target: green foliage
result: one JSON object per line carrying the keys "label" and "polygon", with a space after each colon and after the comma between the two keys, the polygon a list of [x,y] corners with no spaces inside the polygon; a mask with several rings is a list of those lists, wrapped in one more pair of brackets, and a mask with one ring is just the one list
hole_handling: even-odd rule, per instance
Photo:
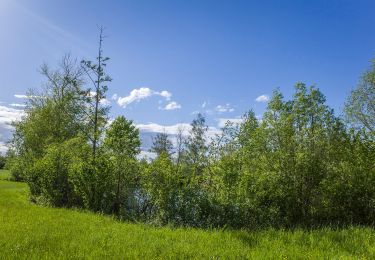
{"label": "green foliage", "polygon": [[[74,192],[74,189],[70,180],[69,179],[69,168],[74,155],[72,153],[72,146],[70,141],[61,145],[53,145],[49,146],[43,157],[35,162],[35,163],[29,171],[28,180],[32,194],[34,200],[49,204],[55,206],[73,206],[77,205],[79,200]],[[78,144],[82,146],[82,143]]]}
{"label": "green foliage", "polygon": [[151,218],[155,218],[158,223],[166,224],[173,221],[178,210],[179,197],[179,193],[183,187],[182,178],[178,176],[172,161],[166,153],[161,153],[146,169],[142,178],[142,187],[144,191],[148,196],[150,207],[148,210],[152,214]]}
{"label": "green foliage", "polygon": [[0,169],[4,169],[6,165],[6,157],[0,154]]}
{"label": "green foliage", "polygon": [[104,142],[106,147],[112,155],[117,156],[125,157],[134,159],[136,155],[140,153],[140,147],[141,143],[139,137],[139,131],[133,124],[133,122],[128,120],[122,116],[118,116],[112,123],[109,127],[106,132],[105,140]]}
{"label": "green foliage", "polygon": [[364,127],[372,133],[373,139],[375,134],[375,59],[372,63],[371,69],[364,74],[357,88],[352,91],[346,102],[345,111],[349,121],[360,126]]}
{"label": "green foliage", "polygon": [[150,150],[152,152],[156,153],[157,156],[159,156],[163,153],[170,155],[172,154],[173,146],[173,145],[170,139],[169,138],[167,133],[158,133],[153,139],[152,146]]}
{"label": "green foliage", "polygon": [[29,157],[29,154],[25,154],[22,156],[16,157],[12,157],[8,158],[7,165],[7,169],[11,170],[10,171],[12,181],[26,181],[27,175],[27,171],[30,166],[30,162],[33,160]]}
{"label": "green foliage", "polygon": [[112,188],[111,189],[115,191],[113,203],[113,213],[119,215],[121,210],[123,215],[129,216],[133,214],[134,204],[138,183],[137,177],[138,170],[137,165],[136,156],[140,151],[140,147],[139,130],[134,126],[132,121],[128,121],[125,117],[121,116],[114,120],[107,130],[104,142],[104,146],[108,155],[113,165],[112,174],[110,180]]}
{"label": "green foliage", "polygon": [[69,143],[72,153],[72,160],[69,166],[69,178],[73,186],[73,188],[82,202],[83,207],[98,212],[111,213],[111,201],[113,201],[112,178],[113,166],[108,156],[104,153],[100,151],[100,156],[97,157],[94,165],[92,162],[92,148],[88,143],[81,139],[72,139]]}
{"label": "green foliage", "polygon": [[192,169],[195,176],[200,176],[202,174],[207,162],[206,157],[208,150],[206,142],[206,133],[208,129],[208,126],[206,126],[205,118],[200,114],[198,114],[196,120],[195,118],[191,124],[191,129],[188,137],[185,144],[186,148],[185,159],[185,164]]}

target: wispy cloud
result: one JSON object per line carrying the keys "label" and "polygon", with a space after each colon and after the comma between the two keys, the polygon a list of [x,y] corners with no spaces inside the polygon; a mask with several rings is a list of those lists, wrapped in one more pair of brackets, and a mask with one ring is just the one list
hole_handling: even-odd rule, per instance
{"label": "wispy cloud", "polygon": [[271,99],[270,98],[268,95],[264,94],[264,95],[259,96],[254,100],[257,102],[267,102]]}
{"label": "wispy cloud", "polygon": [[181,105],[174,101],[173,101],[169,103],[164,107],[164,110],[173,110],[180,109],[181,107]]}
{"label": "wispy cloud", "polygon": [[215,107],[215,111],[219,113],[231,112],[235,111],[234,110],[233,106],[232,108],[231,105],[228,103],[224,105],[219,105]]}
{"label": "wispy cloud", "polygon": [[234,112],[235,110],[231,105],[230,103],[227,103],[223,105],[218,105],[215,107],[209,107],[210,103],[208,101],[204,101],[201,106],[201,109],[191,112],[191,115],[195,115],[199,113],[212,116],[212,115],[226,113],[230,112]]}
{"label": "wispy cloud", "polygon": [[18,99],[24,99],[39,98],[44,98],[41,96],[29,95],[19,94],[15,94],[14,97]]}
{"label": "wispy cloud", "polygon": [[191,115],[196,115],[200,113],[202,113],[198,110],[191,112]]}
{"label": "wispy cloud", "polygon": [[31,98],[29,96],[25,95],[15,94],[14,97],[20,99],[26,99]]}
{"label": "wispy cloud", "polygon": [[9,104],[9,106],[22,108],[26,107],[26,104],[12,103],[13,104]]}

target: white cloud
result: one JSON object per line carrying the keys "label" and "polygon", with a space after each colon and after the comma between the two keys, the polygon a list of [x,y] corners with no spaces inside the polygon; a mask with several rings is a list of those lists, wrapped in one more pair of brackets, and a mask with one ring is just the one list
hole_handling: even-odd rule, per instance
{"label": "white cloud", "polygon": [[[105,106],[109,106],[111,103],[111,101],[106,98],[102,98],[100,101],[100,105],[101,104]],[[89,97],[94,98],[96,96],[96,92],[92,91],[90,91],[89,96]]]}
{"label": "white cloud", "polygon": [[107,99],[105,98],[101,100],[100,99],[100,103],[105,106],[108,106],[112,103]]}
{"label": "white cloud", "polygon": [[225,127],[225,126],[228,121],[233,124],[236,125],[241,124],[243,121],[243,119],[239,118],[219,118],[217,119],[218,123],[218,127],[221,128]]}
{"label": "white cloud", "polygon": [[[191,125],[187,123],[180,123],[172,125],[161,125],[154,123],[150,123],[148,124],[137,124],[136,126],[141,132],[158,133],[166,133],[170,135],[176,135],[179,131],[179,129],[181,129],[184,136],[188,136],[190,129],[191,131]],[[208,129],[207,133],[207,137],[209,138],[221,133],[221,130],[216,128],[217,127],[210,126]]]}
{"label": "white cloud", "polygon": [[13,104],[8,104],[13,107],[18,107],[23,108],[21,107],[26,107],[26,104],[12,103]]}
{"label": "white cloud", "polygon": [[120,106],[125,108],[128,105],[134,102],[138,102],[143,99],[147,98],[151,96],[153,91],[149,88],[140,88],[138,89],[133,89],[128,96],[124,97],[118,97],[118,98],[117,102]]}
{"label": "white cloud", "polygon": [[207,106],[207,102],[205,100],[201,106],[203,109]]}
{"label": "white cloud", "polygon": [[29,97],[30,96],[24,95],[15,94],[14,97],[20,99],[28,99]]}
{"label": "white cloud", "polygon": [[14,129],[13,128],[11,125],[11,123],[15,121],[19,121],[22,117],[24,115],[24,111],[22,110],[11,108],[3,106],[0,106],[0,128],[10,129]]}
{"label": "white cloud", "polygon": [[4,144],[6,143],[0,142],[0,154],[1,154],[5,155],[8,149],[8,147]]}
{"label": "white cloud", "polygon": [[255,101],[258,102],[268,102],[270,100],[269,96],[264,94],[265,95],[262,95],[256,98]]}
{"label": "white cloud", "polygon": [[14,97],[19,99],[23,99],[38,98],[43,98],[42,96],[38,96],[28,95],[15,94]]}
{"label": "white cloud", "polygon": [[117,101],[118,105],[124,108],[125,108],[130,104],[134,102],[138,102],[142,100],[150,97],[156,95],[156,96],[160,96],[164,98],[169,102],[173,94],[165,90],[161,91],[162,92],[155,91],[147,87],[142,87],[138,89],[133,89],[129,94],[129,95],[124,97],[120,97],[116,94],[112,95],[112,99],[117,99]]}
{"label": "white cloud", "polygon": [[181,105],[174,101],[173,101],[169,103],[164,107],[164,110],[171,110],[180,109],[181,107]]}
{"label": "white cloud", "polygon": [[144,132],[159,133],[165,133],[173,135],[178,133],[178,129],[184,129],[184,132],[189,131],[191,127],[190,124],[184,123],[180,123],[172,125],[161,125],[154,123],[151,123],[147,124],[138,124],[136,125],[139,130]]}
{"label": "white cloud", "polygon": [[[171,98],[172,94],[170,92],[163,90],[165,91],[161,91],[159,94],[161,96],[165,98],[167,99],[165,100],[169,101]],[[159,92],[155,92],[157,95],[158,93]]]}
{"label": "white cloud", "polygon": [[215,111],[219,113],[232,112],[234,111],[234,108],[230,106],[230,104],[228,103],[224,105],[219,105],[215,107]]}
{"label": "white cloud", "polygon": [[5,141],[9,138],[13,129],[13,127],[11,124],[12,122],[19,121],[22,117],[24,115],[24,111],[19,109],[16,109],[4,106],[0,106],[0,153],[5,153],[8,149],[5,143],[3,142]]}

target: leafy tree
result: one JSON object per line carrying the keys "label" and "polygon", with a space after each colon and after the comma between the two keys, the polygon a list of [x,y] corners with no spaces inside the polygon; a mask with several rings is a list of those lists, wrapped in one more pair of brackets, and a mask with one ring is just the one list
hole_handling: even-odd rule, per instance
{"label": "leafy tree", "polygon": [[363,127],[369,131],[374,135],[375,131],[375,59],[370,70],[364,73],[362,77],[361,81],[356,89],[352,91],[345,105],[345,111],[348,118],[352,123],[358,124]]}
{"label": "leafy tree", "polygon": [[150,151],[156,153],[158,157],[159,156],[163,153],[164,153],[170,156],[172,153],[173,145],[169,138],[167,133],[163,132],[165,133],[159,133],[153,138],[152,145]]}
{"label": "leafy tree", "polygon": [[179,200],[179,190],[181,183],[179,176],[175,172],[173,163],[170,158],[166,153],[161,153],[146,169],[143,175],[142,186],[144,190],[149,197],[149,208],[151,216],[157,223],[164,224],[175,222],[178,218],[178,214]]}
{"label": "leafy tree", "polygon": [[65,55],[57,69],[50,69],[45,63],[41,69],[41,73],[47,80],[44,85],[44,90],[39,93],[31,90],[28,95],[29,96],[25,112],[26,116],[19,122],[14,124],[16,129],[13,140],[12,147],[16,149],[16,153],[32,152],[33,156],[38,157],[42,155],[45,147],[52,143],[64,142],[66,140],[75,136],[79,133],[83,126],[81,119],[82,114],[79,112],[84,108],[84,103],[81,98],[81,88],[83,81],[81,71],[74,60],[69,55]]}
{"label": "leafy tree", "polygon": [[[41,71],[43,75],[47,78],[44,89],[41,93],[30,91],[24,118],[21,121],[14,124],[15,129],[10,149],[14,154],[10,164],[11,175],[16,179],[25,179],[32,186],[41,188],[39,184],[38,175],[33,173],[33,164],[36,163],[44,157],[48,150],[49,146],[61,144],[70,139],[75,137],[80,134],[81,130],[84,126],[84,122],[81,121],[81,114],[78,112],[83,109],[84,105],[80,95],[80,91],[82,80],[80,69],[73,60],[69,56],[65,56],[57,69],[52,70],[47,65],[43,65]],[[39,195],[41,189],[31,189],[31,193],[35,192],[39,193],[31,195]],[[60,175],[64,175],[63,171]]]}
{"label": "leafy tree", "polygon": [[76,206],[80,205],[79,199],[75,193],[74,188],[69,179],[69,169],[73,155],[72,152],[71,142],[67,141],[66,143],[60,144],[55,144],[51,145],[47,148],[43,157],[35,162],[30,169],[28,177],[30,188],[32,192],[32,200],[41,203],[59,207],[66,206]]}
{"label": "leafy tree", "polygon": [[85,139],[78,137],[69,141],[68,144],[71,156],[71,161],[69,167],[69,180],[72,184],[77,195],[80,199],[83,207],[93,211],[106,213],[108,214],[113,213],[113,195],[114,191],[113,186],[113,178],[114,168],[112,162],[105,152],[101,152],[97,158],[95,164],[92,163],[92,147]]}
{"label": "leafy tree", "polygon": [[139,131],[133,124],[133,122],[128,120],[125,117],[121,116],[116,118],[107,130],[104,142],[105,146],[114,162],[115,168],[114,180],[113,180],[115,187],[115,198],[113,206],[113,212],[118,215],[120,211],[121,201],[125,200],[125,195],[130,195],[133,189],[134,192],[136,177],[136,157],[140,151],[140,146]]}
{"label": "leafy tree", "polygon": [[186,158],[187,162],[192,168],[194,175],[202,175],[207,162],[207,156],[208,148],[206,142],[206,135],[208,128],[206,124],[205,119],[202,114],[198,114],[196,120],[195,118],[191,124],[191,129],[189,133],[189,136],[186,141],[185,145],[187,150],[186,153]]}

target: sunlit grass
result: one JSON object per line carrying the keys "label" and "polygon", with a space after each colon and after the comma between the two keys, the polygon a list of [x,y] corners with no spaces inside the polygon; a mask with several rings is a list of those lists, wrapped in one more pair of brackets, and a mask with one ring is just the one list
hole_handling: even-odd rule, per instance
{"label": "sunlit grass", "polygon": [[[260,259],[320,259],[324,258],[333,259],[375,259],[375,233],[373,229],[356,227],[335,231],[328,228],[312,231],[285,231],[272,229],[254,232],[242,231],[230,231],[187,229],[158,228],[140,224],[123,223],[102,215],[68,209],[49,208],[33,205],[27,201],[27,188],[25,184],[0,180],[0,259],[56,259],[60,258],[77,259],[87,258],[96,259],[145,259],[174,259],[178,258],[229,259],[253,258]],[[7,172],[1,170],[0,179],[8,178]]]}
{"label": "sunlit grass", "polygon": [[5,170],[1,170],[0,168],[0,180],[8,180],[10,176],[9,171]]}

